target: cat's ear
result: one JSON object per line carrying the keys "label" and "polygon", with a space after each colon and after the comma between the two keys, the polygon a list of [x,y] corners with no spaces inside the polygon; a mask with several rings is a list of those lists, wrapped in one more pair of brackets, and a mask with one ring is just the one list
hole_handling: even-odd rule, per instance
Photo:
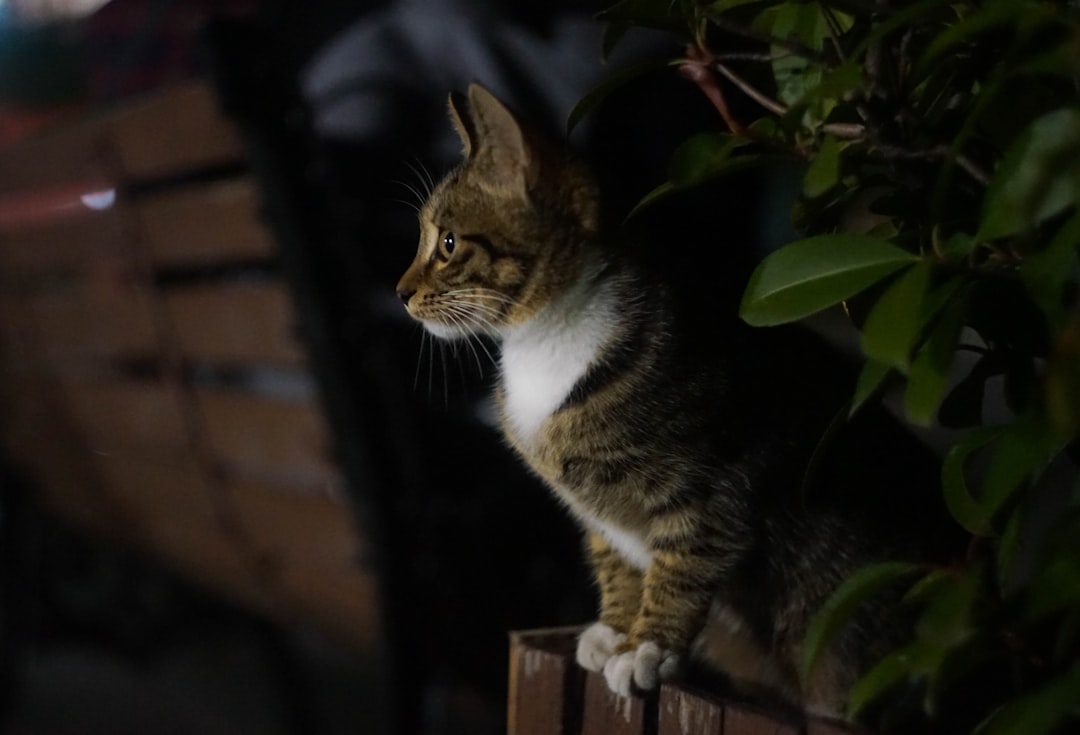
{"label": "cat's ear", "polygon": [[468,106],[468,100],[459,92],[451,92],[448,99],[448,110],[454,129],[462,140],[465,159],[469,159],[475,149],[476,130]]}
{"label": "cat's ear", "polygon": [[469,111],[472,127],[471,150],[478,155],[486,157],[490,166],[489,174],[502,184],[525,190],[532,184],[535,178],[537,162],[534,157],[534,152],[525,132],[512,112],[488,90],[478,84],[471,84],[468,90]]}

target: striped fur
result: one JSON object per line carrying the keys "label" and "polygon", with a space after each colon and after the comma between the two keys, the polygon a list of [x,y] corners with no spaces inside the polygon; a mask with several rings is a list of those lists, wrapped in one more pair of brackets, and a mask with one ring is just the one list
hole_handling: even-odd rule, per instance
{"label": "striped fur", "polygon": [[421,236],[417,256],[397,287],[410,313],[439,338],[462,339],[481,333],[500,338],[502,349],[497,397],[507,441],[582,523],[601,596],[600,620],[582,637],[578,661],[605,674],[614,691],[653,687],[691,653],[721,668],[741,685],[766,690],[817,711],[841,712],[845,691],[889,623],[855,625],[841,637],[814,681],[798,682],[794,669],[809,617],[844,575],[867,561],[891,555],[854,516],[825,507],[805,507],[797,493],[808,458],[836,408],[833,398],[845,377],[829,373],[758,344],[759,337],[736,329],[714,340],[702,327],[713,319],[686,319],[663,285],[643,273],[626,248],[602,226],[598,193],[587,173],[573,158],[534,136],[491,94],[474,84],[466,98],[451,96],[451,116],[464,142],[465,161],[437,186],[420,213]]}

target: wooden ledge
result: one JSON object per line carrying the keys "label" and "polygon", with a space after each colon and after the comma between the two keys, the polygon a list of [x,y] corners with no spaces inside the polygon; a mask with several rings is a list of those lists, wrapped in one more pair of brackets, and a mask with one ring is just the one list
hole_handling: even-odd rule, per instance
{"label": "wooden ledge", "polygon": [[861,731],[845,723],[815,719],[804,722],[796,722],[752,705],[726,699],[679,685],[664,685],[657,695],[626,699],[611,693],[602,675],[582,671],[573,658],[580,627],[544,629],[511,633],[507,735],[858,735]]}

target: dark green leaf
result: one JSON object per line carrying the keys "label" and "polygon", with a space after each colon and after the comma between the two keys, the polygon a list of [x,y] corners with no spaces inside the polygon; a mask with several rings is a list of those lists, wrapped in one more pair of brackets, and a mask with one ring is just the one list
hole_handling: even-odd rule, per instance
{"label": "dark green leaf", "polygon": [[608,61],[616,46],[630,29],[632,25],[625,21],[613,20],[605,24],[601,44],[601,57],[604,62]]}
{"label": "dark green leaf", "polygon": [[861,343],[863,352],[870,358],[888,365],[906,374],[908,370],[910,354],[923,325],[923,303],[930,285],[931,267],[926,261],[920,261],[904,273],[884,292],[868,315],[863,327]]}
{"label": "dark green leaf", "polygon": [[769,326],[793,321],[810,315],[850,297],[898,270],[916,261],[917,257],[885,241],[869,236],[849,234],[833,234],[814,237],[792,243],[767,256],[753,273],[743,297],[739,313],[747,323],[756,326]]}
{"label": "dark green leaf", "polygon": [[[815,51],[820,51],[829,34],[828,25],[821,8],[814,3],[787,2],[777,8],[772,33],[776,38],[800,43]],[[772,48],[773,62],[773,73],[780,101],[788,105],[796,104],[808,91],[818,86],[822,80],[822,66],[803,56],[793,53],[783,46],[774,44]]]}
{"label": "dark green leaf", "polygon": [[971,431],[946,454],[942,468],[942,487],[945,501],[950,513],[955,520],[969,532],[978,536],[985,536],[990,534],[990,520],[982,507],[970,491],[966,475],[966,467],[970,456],[997,439],[1001,433],[1001,428],[982,428]]}
{"label": "dark green leaf", "polygon": [[600,19],[609,22],[616,21],[638,26],[673,32],[685,32],[690,19],[683,14],[684,5],[668,0],[621,0],[600,14]]}
{"label": "dark green leaf", "polygon": [[913,643],[884,657],[853,686],[849,694],[848,703],[848,716],[854,719],[858,718],[867,706],[904,680],[916,677],[925,668],[922,662],[926,656],[925,647],[918,643]]}
{"label": "dark green leaf", "polygon": [[1008,702],[977,728],[977,735],[1044,735],[1055,731],[1077,707],[1077,694],[1080,690],[1080,661],[1075,661],[1067,671],[1040,688]]}
{"label": "dark green leaf", "polygon": [[1075,277],[1080,241],[1080,214],[1076,214],[1065,223],[1044,250],[1025,257],[1020,268],[1021,280],[1032,299],[1044,312],[1052,328],[1060,329],[1067,313],[1064,295],[1066,287]]}
{"label": "dark green leaf", "polygon": [[949,50],[975,36],[995,27],[1005,26],[1015,21],[1017,14],[1023,11],[1023,4],[1010,0],[993,0],[963,17],[957,22],[948,25],[945,30],[936,36],[924,52],[917,65],[918,70],[926,70]]}
{"label": "dark green leaf", "polygon": [[889,365],[870,358],[865,363],[858,377],[849,415],[854,415],[869,399],[877,394],[880,388],[884,385],[892,370]]}
{"label": "dark green leaf", "polygon": [[861,568],[853,574],[836,589],[810,622],[805,639],[800,662],[801,677],[806,680],[836,637],[863,605],[888,586],[910,577],[921,569],[919,565],[903,562],[883,562]]}
{"label": "dark green leaf", "polygon": [[1065,108],[1045,115],[1034,122],[1012,144],[995,173],[985,198],[978,238],[986,240],[1007,236],[1030,228],[1080,201],[1080,110]]}
{"label": "dark green leaf", "polygon": [[572,132],[585,116],[616,91],[631,81],[648,73],[679,64],[682,61],[678,59],[672,60],[649,59],[628,66],[619,71],[586,94],[575,106],[568,115],[567,128],[568,132]]}
{"label": "dark green leaf", "polygon": [[834,187],[839,180],[840,174],[840,167],[839,163],[841,148],[840,142],[832,136],[825,136],[819,149],[808,168],[803,181],[803,195],[809,198],[815,198],[827,192]]}
{"label": "dark green leaf", "polygon": [[947,305],[922,346],[917,352],[908,371],[908,384],[905,394],[905,408],[911,421],[928,426],[933,419],[947,384],[955,350],[964,324],[966,309],[966,298],[957,298]]}
{"label": "dark green leaf", "polygon": [[739,148],[748,145],[748,141],[721,132],[713,132],[694,135],[682,143],[673,154],[669,167],[669,180],[675,188],[687,188],[714,176],[717,172],[724,171],[731,159],[731,154]]}
{"label": "dark green leaf", "polygon": [[1045,403],[1052,423],[1059,433],[1075,435],[1080,432],[1080,316],[1073,316],[1058,336],[1057,344],[1045,372]]}
{"label": "dark green leaf", "polygon": [[994,352],[981,357],[970,370],[955,386],[941,404],[939,419],[942,425],[952,428],[967,428],[981,423],[983,409],[986,381],[1001,374],[1003,370],[1002,362]]}
{"label": "dark green leaf", "polygon": [[670,182],[664,182],[645,195],[631,210],[627,215],[625,220],[629,220],[642,210],[660,200],[678,191]]}
{"label": "dark green leaf", "polygon": [[753,4],[770,5],[776,5],[780,4],[781,0],[717,0],[708,7],[711,13],[721,14],[735,8]]}
{"label": "dark green leaf", "polygon": [[980,501],[986,516],[991,519],[1006,503],[1015,490],[1027,481],[1035,479],[1063,449],[1066,442],[1047,421],[1035,416],[1025,416],[1016,420],[1004,430],[994,446],[994,452],[983,484]]}

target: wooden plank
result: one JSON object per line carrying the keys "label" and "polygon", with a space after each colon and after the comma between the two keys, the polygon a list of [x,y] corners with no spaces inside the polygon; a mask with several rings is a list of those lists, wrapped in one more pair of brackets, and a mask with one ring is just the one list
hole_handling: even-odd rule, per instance
{"label": "wooden plank", "polygon": [[0,152],[0,192],[11,192],[68,183],[82,179],[111,178],[114,172],[109,164],[108,149],[108,125],[101,115],[89,115],[58,123]]}
{"label": "wooden plank", "polygon": [[778,719],[773,715],[764,711],[745,706],[730,704],[723,708],[724,718],[724,735],[800,735],[801,728],[795,724],[784,720]]}
{"label": "wooden plank", "polygon": [[347,510],[329,500],[298,492],[280,493],[274,489],[248,483],[217,485],[208,482],[194,465],[168,466],[119,458],[98,457],[97,462],[108,491],[129,520],[120,537],[159,556],[193,580],[278,619],[306,619],[358,650],[370,649],[377,639],[378,611],[374,576],[357,564],[358,537],[347,520]]}
{"label": "wooden plank", "polygon": [[41,345],[55,368],[62,370],[69,368],[71,362],[89,358],[136,358],[155,357],[158,351],[157,331],[148,294],[137,284],[118,280],[99,284],[84,282],[81,287],[44,292],[30,297]]}
{"label": "wooden plank", "polygon": [[247,482],[228,483],[225,492],[254,550],[260,555],[270,574],[269,581],[279,592],[277,598],[285,613],[304,617],[357,649],[370,648],[377,640],[379,623],[376,577],[363,565],[364,541],[343,498],[305,493],[303,488],[282,488]]}
{"label": "wooden plank", "polygon": [[660,689],[658,735],[724,735],[724,713],[722,704],[704,695],[665,684]]}
{"label": "wooden plank", "polygon": [[45,272],[101,269],[102,263],[120,260],[126,262],[131,252],[131,245],[126,223],[126,212],[121,204],[107,210],[91,212],[79,217],[60,220],[51,225],[14,232],[0,232],[0,267],[10,276],[14,274],[21,277]]}
{"label": "wooden plank", "polygon": [[183,354],[189,359],[228,364],[262,362],[283,365],[298,365],[304,362],[304,352],[297,340],[291,298],[283,284],[276,282],[237,284],[220,284],[172,289],[166,292],[166,300]]}
{"label": "wooden plank", "polygon": [[808,721],[806,729],[806,735],[869,735],[867,731],[855,724],[839,720],[819,718],[813,718]]}
{"label": "wooden plank", "polygon": [[511,633],[507,735],[578,735],[580,730],[584,672],[575,663],[573,653],[579,628],[575,628],[572,633],[565,629]]}
{"label": "wooden plank", "polygon": [[208,167],[235,162],[242,159],[243,151],[237,134],[220,112],[212,90],[206,83],[197,80],[188,82],[117,110],[109,116],[114,146],[125,176],[137,178],[152,178],[185,173]]}
{"label": "wooden plank", "polygon": [[210,445],[222,467],[230,474],[273,484],[321,484],[336,485],[339,475],[329,455],[326,428],[319,410],[311,402],[279,400],[267,397],[228,391],[203,389],[198,392],[198,401]]}
{"label": "wooden plank", "polygon": [[603,675],[589,671],[586,675],[582,735],[642,735],[647,732],[650,718],[655,716],[655,711],[644,698],[637,696],[627,698],[619,696],[610,690]]}
{"label": "wooden plank", "polygon": [[242,260],[269,259],[275,256],[272,239],[259,213],[258,195],[253,181],[246,177],[201,186],[141,200],[136,206],[145,241],[150,250],[154,263],[159,267],[174,267]]}
{"label": "wooden plank", "polygon": [[72,417],[91,451],[103,457],[121,456],[177,465],[190,460],[191,454],[179,394],[160,381],[133,381],[84,382],[69,381],[63,386]]}

